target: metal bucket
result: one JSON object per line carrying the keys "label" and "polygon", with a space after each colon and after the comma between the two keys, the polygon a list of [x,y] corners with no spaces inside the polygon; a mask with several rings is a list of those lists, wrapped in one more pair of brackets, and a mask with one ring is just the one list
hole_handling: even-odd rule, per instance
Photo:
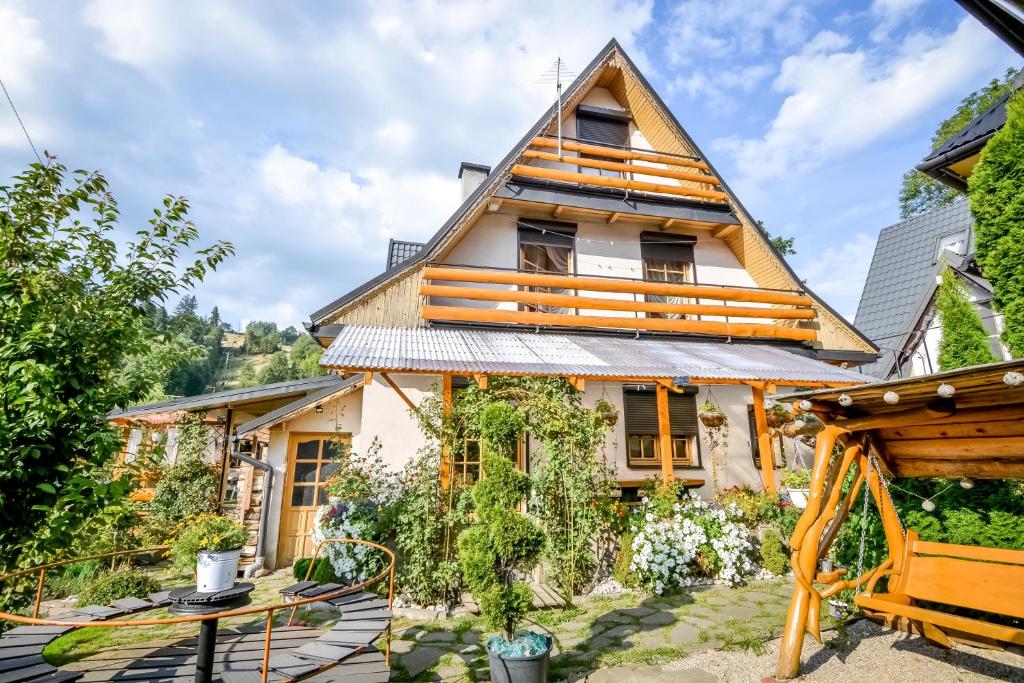
{"label": "metal bucket", "polygon": [[229,589],[235,584],[241,548],[232,550],[215,552],[215,551],[202,550],[198,552],[196,572],[197,582],[197,592],[215,592]]}

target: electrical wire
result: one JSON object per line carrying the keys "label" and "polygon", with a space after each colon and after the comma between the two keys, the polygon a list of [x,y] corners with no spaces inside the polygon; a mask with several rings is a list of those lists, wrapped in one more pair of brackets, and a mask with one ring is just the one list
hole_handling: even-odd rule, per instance
{"label": "electrical wire", "polygon": [[2,89],[11,108],[35,156],[40,164],[44,164],[44,162],[33,142],[23,121],[19,114],[5,85],[0,78],[0,89]]}

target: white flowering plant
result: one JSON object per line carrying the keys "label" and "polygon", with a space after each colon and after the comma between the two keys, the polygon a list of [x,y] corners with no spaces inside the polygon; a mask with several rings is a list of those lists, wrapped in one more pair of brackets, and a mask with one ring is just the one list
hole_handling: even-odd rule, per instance
{"label": "white flowering plant", "polygon": [[744,522],[742,510],[736,504],[720,505],[708,503],[692,492],[679,498],[676,486],[661,484],[647,493],[631,524],[633,534],[631,570],[643,588],[656,594],[715,580],[735,585],[758,570],[753,558],[755,547],[750,529]]}

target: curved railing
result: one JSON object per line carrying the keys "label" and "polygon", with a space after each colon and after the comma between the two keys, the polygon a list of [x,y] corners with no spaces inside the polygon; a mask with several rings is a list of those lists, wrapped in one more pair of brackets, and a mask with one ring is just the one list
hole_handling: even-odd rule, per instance
{"label": "curved railing", "polygon": [[[266,627],[262,668],[262,682],[267,682],[274,613],[280,610],[291,609],[288,624],[290,625],[298,608],[309,603],[328,601],[358,592],[388,578],[388,608],[393,607],[395,567],[395,554],[385,546],[367,540],[346,538],[328,538],[317,544],[305,577],[307,581],[323,546],[339,543],[363,544],[381,551],[388,557],[387,566],[379,573],[361,582],[314,596],[271,605],[250,606],[213,613],[152,619],[87,621],[41,618],[39,616],[47,571],[62,566],[79,562],[115,558],[170,550],[170,546],[160,546],[107,553],[85,557],[69,559],[19,570],[0,575],[0,583],[28,575],[38,574],[32,617],[0,611],[0,619],[27,625],[52,626],[66,626],[80,628],[101,628],[138,627],[196,622],[266,613]],[[390,662],[391,626],[389,622],[387,630],[385,661]]]}

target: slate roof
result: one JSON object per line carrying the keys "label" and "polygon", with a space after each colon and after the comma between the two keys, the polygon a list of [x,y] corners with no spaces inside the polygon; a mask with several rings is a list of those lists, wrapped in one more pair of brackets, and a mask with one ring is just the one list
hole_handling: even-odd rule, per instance
{"label": "slate roof", "polygon": [[114,411],[108,415],[109,419],[124,418],[149,414],[189,410],[206,410],[246,402],[305,395],[327,387],[336,387],[344,381],[341,377],[334,375],[321,376],[281,382],[251,387],[247,387],[167,400],[153,403],[131,406],[123,410]]}
{"label": "slate roof", "polygon": [[997,101],[987,110],[979,115],[937,149],[931,152],[918,166],[918,170],[925,171],[939,165],[945,165],[971,155],[979,149],[981,144],[989,138],[1005,124],[1007,115],[1006,110],[1007,102],[1013,91],[1006,94]]}
{"label": "slate roof", "polygon": [[875,381],[872,377],[825,363],[772,345],[623,337],[610,335],[556,334],[457,328],[403,328],[347,325],[343,327],[320,361],[323,366],[350,370],[473,374],[478,373],[637,378],[673,378],[759,380],[798,384],[812,381],[861,383]]}
{"label": "slate roof", "polygon": [[390,270],[403,263],[417,254],[421,251],[424,245],[423,243],[390,239],[389,244],[388,251],[387,270]]}
{"label": "slate roof", "polygon": [[938,243],[941,237],[957,233],[968,233],[972,223],[968,200],[964,199],[886,228],[880,232],[855,319],[855,326],[882,349],[881,361],[861,368],[865,372],[884,375],[893,362],[891,349],[900,347],[915,323],[914,317],[920,307],[922,298],[934,285]]}

